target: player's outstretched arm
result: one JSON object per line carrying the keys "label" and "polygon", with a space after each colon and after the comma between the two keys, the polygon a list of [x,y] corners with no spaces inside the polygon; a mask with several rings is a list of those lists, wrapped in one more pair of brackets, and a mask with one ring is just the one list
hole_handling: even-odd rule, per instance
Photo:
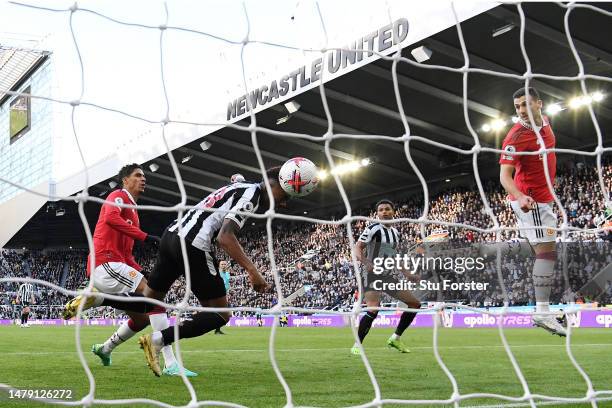
{"label": "player's outstretched arm", "polygon": [[513,196],[517,199],[519,205],[523,212],[527,212],[531,210],[535,202],[531,197],[524,194],[518,189],[515,183],[513,178],[513,174],[515,169],[513,165],[507,164],[501,164],[500,169],[500,181],[507,193]]}
{"label": "player's outstretched arm", "polygon": [[260,292],[264,292],[269,288],[263,277],[258,271],[256,267],[250,259],[245,253],[236,236],[238,230],[238,226],[232,219],[225,219],[217,237],[217,241],[220,247],[234,260],[247,271],[252,284],[255,291]]}

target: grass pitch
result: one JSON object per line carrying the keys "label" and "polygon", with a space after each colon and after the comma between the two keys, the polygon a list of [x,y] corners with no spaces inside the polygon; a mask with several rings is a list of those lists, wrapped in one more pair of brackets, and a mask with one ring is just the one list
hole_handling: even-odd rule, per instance
{"label": "grass pitch", "polygon": [[[354,340],[348,328],[278,328],[275,345],[278,364],[291,389],[295,405],[320,406],[343,406],[367,403],[374,398],[374,391],[361,358],[348,354]],[[198,400],[226,401],[253,407],[283,407],[286,402],[285,394],[273,371],[268,352],[269,328],[224,328],[225,336],[211,334],[181,342],[185,366],[201,374],[192,381]],[[76,354],[74,327],[32,327],[28,329],[2,326],[0,330],[0,383],[27,389],[72,389],[74,402],[86,395],[90,386]],[[412,354],[401,354],[384,346],[391,329],[372,329],[365,341],[366,351],[385,399],[447,399],[452,393],[452,385],[434,358],[432,343],[432,329],[409,329],[403,336],[404,342],[412,348]],[[524,392],[503,347],[496,329],[440,329],[439,354],[457,380],[460,394],[480,392],[497,393],[519,397]],[[189,401],[189,394],[181,379],[174,377],[155,377],[147,368],[135,337],[115,350],[111,367],[103,367],[90,350],[91,344],[104,341],[113,331],[113,327],[82,327],[81,339],[86,358],[95,378],[97,399],[149,398],[175,405],[186,405]],[[508,329],[505,333],[532,393],[569,397],[583,397],[586,392],[586,384],[571,363],[565,350],[564,340],[539,329]],[[592,380],[595,390],[612,390],[612,329],[577,329],[572,336],[572,349],[577,360]],[[40,407],[49,405],[10,398],[0,390],[0,407]],[[462,402],[461,406],[501,404],[499,400],[471,399]],[[612,406],[612,401],[599,402],[600,407]],[[569,404],[564,406],[591,406],[586,404]]]}

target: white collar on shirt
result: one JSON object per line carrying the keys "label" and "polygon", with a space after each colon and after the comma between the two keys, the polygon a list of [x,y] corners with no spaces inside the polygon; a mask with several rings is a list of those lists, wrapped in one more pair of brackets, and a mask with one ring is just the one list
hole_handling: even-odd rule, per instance
{"label": "white collar on shirt", "polygon": [[133,205],[137,205],[137,204],[133,197],[127,189],[122,189],[122,191],[123,191],[127,194]]}
{"label": "white collar on shirt", "polygon": [[[530,122],[528,121],[523,121],[523,120],[519,118],[519,123],[524,127],[528,129],[533,130]],[[542,127],[539,127],[537,129],[539,134],[539,130],[544,127],[547,126],[549,126],[549,123],[546,117],[544,116],[542,116]]]}

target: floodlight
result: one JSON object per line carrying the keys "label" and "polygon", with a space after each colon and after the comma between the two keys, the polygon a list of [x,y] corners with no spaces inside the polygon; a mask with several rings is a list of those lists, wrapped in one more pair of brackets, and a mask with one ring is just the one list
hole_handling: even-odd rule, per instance
{"label": "floodlight", "polygon": [[492,37],[494,38],[498,36],[502,35],[510,31],[515,28],[515,25],[512,23],[505,25],[496,29],[492,31]]}
{"label": "floodlight", "polygon": [[412,50],[411,53],[414,58],[417,62],[422,63],[430,59],[432,52],[431,50],[424,46],[420,46]]}
{"label": "floodlight", "polygon": [[555,115],[563,110],[562,106],[558,104],[552,104],[547,106],[546,111],[547,114],[553,116],[551,115]]}

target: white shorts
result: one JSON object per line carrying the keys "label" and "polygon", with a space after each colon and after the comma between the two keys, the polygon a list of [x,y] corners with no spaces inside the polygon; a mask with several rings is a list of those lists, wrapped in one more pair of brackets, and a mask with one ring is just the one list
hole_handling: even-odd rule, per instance
{"label": "white shorts", "polygon": [[113,294],[127,293],[135,291],[139,284],[143,278],[143,275],[138,271],[126,264],[118,262],[111,262],[102,264],[95,268],[93,279],[95,288],[102,293]]}
{"label": "white shorts", "polygon": [[534,227],[549,227],[540,229],[521,229],[520,232],[521,237],[525,238],[531,243],[555,242],[556,238],[556,230],[552,229],[557,227],[557,217],[553,211],[552,204],[546,203],[536,203],[536,207],[528,212],[523,212],[519,206],[517,201],[511,201],[510,204],[517,218],[517,223],[519,228]]}

